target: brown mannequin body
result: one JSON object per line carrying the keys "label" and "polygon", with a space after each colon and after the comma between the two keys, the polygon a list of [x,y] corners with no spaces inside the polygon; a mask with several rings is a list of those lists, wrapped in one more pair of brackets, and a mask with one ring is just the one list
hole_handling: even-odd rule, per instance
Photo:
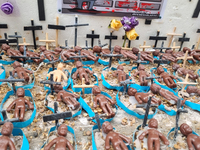
{"label": "brown mannequin body", "polygon": [[77,79],[78,75],[79,75],[80,80],[82,81],[82,78],[85,78],[85,82],[86,84],[90,84],[88,76],[87,72],[88,73],[92,75],[93,73],[93,71],[88,70],[90,69],[83,68],[83,66],[81,62],[79,61],[77,61],[76,64],[77,71],[74,73],[73,78],[73,79]]}
{"label": "brown mannequin body", "polygon": [[166,50],[165,52],[167,53],[160,53],[160,51],[159,50],[155,50],[153,53],[154,56],[161,56],[162,54],[162,60],[168,60],[172,62],[177,62],[177,59],[171,54],[171,50]]}
{"label": "brown mannequin body", "polygon": [[[144,93],[140,92],[138,93],[136,89],[132,88],[129,88],[128,91],[128,95],[131,96],[135,96],[135,98],[139,104],[147,103],[150,95],[152,95],[152,96],[155,94],[149,93]],[[151,99],[151,104],[159,104],[160,105],[161,104],[161,100],[160,99],[158,100],[154,98]]]}
{"label": "brown mannequin body", "polygon": [[177,64],[173,64],[172,67],[172,69],[176,71],[178,74],[185,75],[185,77],[188,73],[190,79],[196,80],[197,78],[198,80],[198,75],[193,73],[195,72],[194,71],[187,69],[183,68],[179,68],[181,67]]}
{"label": "brown mannequin body", "polygon": [[186,90],[186,92],[190,94],[193,93],[197,93],[198,96],[200,96],[200,89],[199,89],[195,86],[188,86]]}
{"label": "brown mannequin body", "polygon": [[67,77],[63,71],[63,64],[61,63],[59,63],[57,67],[57,70],[52,71],[46,75],[48,76],[46,77],[50,78],[50,75],[53,74],[53,78],[54,82],[61,82],[61,80],[63,77],[66,82],[67,78]]}
{"label": "brown mannequin body", "polygon": [[121,134],[117,133],[113,131],[113,126],[107,121],[102,124],[102,128],[103,132],[107,134],[105,141],[105,149],[108,150],[110,149],[110,144],[111,142],[114,149],[115,150],[128,150],[128,149],[124,142],[122,141],[124,141],[130,144],[131,142],[131,140],[125,136]]}
{"label": "brown mannequin body", "polygon": [[[156,84],[152,84],[150,88],[150,90],[151,90],[153,94],[158,94],[163,97],[169,101],[171,100],[175,102],[175,105],[177,103],[178,99],[178,97],[176,96],[171,92],[162,88],[158,85]],[[182,102],[182,106],[185,102],[185,101],[184,99]]]}
{"label": "brown mannequin body", "polygon": [[1,49],[2,50],[6,51],[11,48],[10,47],[10,46],[6,44],[2,44]]}
{"label": "brown mannequin body", "polygon": [[86,56],[87,56],[87,59],[92,60],[96,62],[97,62],[99,58],[97,55],[97,57],[93,54],[94,53],[88,50],[85,50],[78,46],[75,47],[75,52],[77,52],[81,51],[81,55]]}
{"label": "brown mannequin body", "polygon": [[158,126],[158,123],[156,119],[153,118],[149,121],[148,126],[151,129],[149,129],[145,131],[138,137],[140,139],[138,140],[143,140],[146,135],[148,135],[147,143],[148,145],[148,150],[160,150],[160,139],[162,140],[165,145],[169,145],[169,141],[167,139],[162,133],[157,130]]}
{"label": "brown mannequin body", "polygon": [[57,95],[57,101],[62,102],[63,102],[68,105],[72,105],[74,108],[74,110],[78,109],[80,107],[80,103],[75,99],[80,97],[79,96],[75,94],[68,92],[64,90],[63,89],[61,85],[56,85],[55,84],[54,89],[58,94]]}
{"label": "brown mannequin body", "polygon": [[134,55],[132,51],[127,50],[123,50],[120,46],[116,45],[114,48],[114,52],[119,53],[117,54],[121,54],[124,56],[122,57],[129,58],[130,58],[134,60],[137,60],[137,56],[135,54]]}
{"label": "brown mannequin body", "polygon": [[16,149],[12,140],[9,138],[12,133],[13,128],[13,124],[10,122],[6,122],[3,126],[1,132],[2,136],[0,138],[0,150],[7,150],[9,146],[9,150],[16,150]]}
{"label": "brown mannequin body", "polygon": [[110,50],[108,49],[102,49],[102,48],[98,46],[94,46],[93,49],[93,53],[99,53],[106,54],[110,54]]}
{"label": "brown mannequin body", "polygon": [[196,136],[198,135],[192,134],[192,129],[185,123],[184,123],[180,126],[180,130],[183,135],[187,137],[187,143],[189,150],[200,150],[200,137]]}
{"label": "brown mannequin body", "polygon": [[[125,81],[126,80],[126,76],[127,74],[123,71],[123,67],[124,66],[120,65],[116,68],[118,69],[111,74],[115,77],[119,76],[118,77],[118,81],[120,84],[121,81]],[[130,75],[129,78],[130,79],[131,79]]]}
{"label": "brown mannequin body", "polygon": [[15,109],[14,116],[15,118],[19,118],[20,121],[23,121],[25,113],[25,104],[26,104],[30,107],[28,108],[32,110],[34,109],[34,105],[29,102],[31,101],[28,101],[28,100],[24,98],[25,94],[25,92],[23,88],[18,88],[16,94],[18,98],[11,103],[7,109],[7,112],[10,112],[13,106],[15,105]]}
{"label": "brown mannequin body", "polygon": [[[31,57],[40,57],[40,55],[40,54],[30,51],[29,52],[26,48],[26,56]],[[40,59],[34,59],[32,60],[38,64],[40,63],[45,59],[44,56],[43,57],[42,55]],[[20,46],[19,50],[23,55],[24,50],[24,46]]]}
{"label": "brown mannequin body", "polygon": [[22,67],[21,66],[19,62],[17,61],[16,60],[13,64],[14,71],[13,69],[12,73],[13,77],[16,72],[18,76],[20,79],[25,79],[26,82],[30,81],[29,80],[29,75],[26,73],[33,74],[33,72],[29,70]]}
{"label": "brown mannequin body", "polygon": [[177,79],[178,78],[174,76],[169,74],[168,73],[164,71],[164,70],[161,66],[157,68],[157,72],[159,76],[160,75],[161,78],[157,80],[160,82],[163,80],[161,79],[162,77],[164,82],[168,87],[172,88],[176,88],[177,86],[175,82],[174,83],[173,79]]}
{"label": "brown mannequin body", "polygon": [[99,103],[100,108],[104,111],[103,112],[107,114],[108,116],[108,118],[114,117],[115,115],[115,114],[108,102],[109,101],[113,106],[115,103],[115,101],[114,101],[108,97],[102,94],[100,94],[101,92],[100,88],[98,86],[94,86],[92,89],[92,93],[95,95],[93,107],[95,108],[97,107],[97,103]]}
{"label": "brown mannequin body", "polygon": [[[19,50],[10,49],[10,46],[6,44],[2,44],[1,49],[7,52],[8,56],[22,56],[22,55]],[[21,58],[18,59],[21,61],[23,61],[23,59]]]}
{"label": "brown mannequin body", "polygon": [[[77,56],[74,52],[76,51],[73,49],[69,49],[71,50],[65,50],[61,52],[61,57],[64,61],[68,61],[66,60],[73,56]],[[72,58],[77,61],[79,59],[77,58]]]}
{"label": "brown mannequin body", "polygon": [[138,74],[139,76],[139,81],[141,86],[147,86],[148,85],[148,81],[144,78],[151,76],[145,72],[145,68],[143,64],[142,66],[141,63],[138,68],[138,71],[134,74],[133,75],[135,78]]}
{"label": "brown mannequin body", "polygon": [[[140,57],[142,61],[145,60],[152,62],[153,62],[154,58],[150,55],[152,53],[150,52],[142,51],[140,52],[141,56],[142,57]],[[132,47],[132,50],[134,54],[138,54],[139,53],[139,49],[138,49],[134,47],[133,49]]]}
{"label": "brown mannequin body", "polygon": [[[40,51],[43,52],[44,56],[50,61],[59,59],[54,56],[60,53],[59,52],[49,51],[51,50],[46,50],[46,47],[42,46],[40,46]],[[53,56],[53,60],[52,58]]]}
{"label": "brown mannequin body", "polygon": [[67,150],[67,148],[70,150],[74,150],[74,149],[70,142],[65,138],[67,134],[68,129],[66,125],[65,124],[61,124],[63,125],[60,125],[57,132],[58,132],[59,137],[58,137],[54,139],[50,142],[44,147],[44,150],[50,150],[53,145],[56,144],[55,147],[55,149],[53,150]]}

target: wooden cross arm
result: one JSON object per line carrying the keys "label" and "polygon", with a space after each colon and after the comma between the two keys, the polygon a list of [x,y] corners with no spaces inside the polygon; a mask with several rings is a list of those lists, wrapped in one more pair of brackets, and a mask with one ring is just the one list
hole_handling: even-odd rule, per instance
{"label": "wooden cross arm", "polygon": [[190,84],[191,85],[197,85],[199,83],[186,82],[177,82],[177,84],[181,84],[186,85]]}
{"label": "wooden cross arm", "polygon": [[139,48],[151,48],[151,46],[139,46]]}
{"label": "wooden cross arm", "polygon": [[30,43],[19,43],[19,45],[30,45]]}
{"label": "wooden cross arm", "polygon": [[179,46],[174,46],[170,48],[174,49],[179,49],[181,47]]}
{"label": "wooden cross arm", "polygon": [[47,42],[48,43],[55,42],[55,40],[39,40],[39,42]]}
{"label": "wooden cross arm", "polygon": [[74,85],[74,88],[91,88],[95,86],[96,85]]}
{"label": "wooden cross arm", "polygon": [[[186,57],[177,57],[177,59],[186,59],[184,58]],[[191,56],[187,57],[186,58],[188,59],[193,59],[193,57]]]}
{"label": "wooden cross arm", "polygon": [[172,33],[167,33],[167,35],[168,35],[171,36],[169,35],[174,36],[182,36],[182,34]]}

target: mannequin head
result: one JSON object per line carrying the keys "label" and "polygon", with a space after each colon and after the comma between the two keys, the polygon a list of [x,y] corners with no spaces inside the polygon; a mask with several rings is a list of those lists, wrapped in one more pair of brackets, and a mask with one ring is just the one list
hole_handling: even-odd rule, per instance
{"label": "mannequin head", "polygon": [[61,136],[66,137],[68,129],[66,125],[64,124],[63,124],[58,127],[58,131],[57,131],[59,136]]}
{"label": "mannequin head", "polygon": [[185,136],[187,136],[192,133],[192,128],[188,125],[185,123],[183,123],[180,127],[180,129],[181,133]]}
{"label": "mannequin head", "polygon": [[99,87],[98,86],[94,86],[92,89],[92,93],[95,95],[97,95],[101,93],[101,91]]}
{"label": "mannequin head", "polygon": [[158,94],[161,89],[161,87],[160,86],[156,84],[152,84],[150,88],[150,90],[151,90],[153,94]]}
{"label": "mannequin head", "polygon": [[107,121],[102,124],[102,128],[103,132],[107,134],[111,131],[113,131],[113,127],[110,123],[110,122]]}
{"label": "mannequin head", "polygon": [[133,88],[129,88],[127,94],[130,96],[135,96],[135,95],[137,92],[137,90]]}
{"label": "mannequin head", "polygon": [[12,133],[13,128],[13,124],[10,122],[6,122],[3,126],[1,132],[2,135],[5,136],[10,136]]}

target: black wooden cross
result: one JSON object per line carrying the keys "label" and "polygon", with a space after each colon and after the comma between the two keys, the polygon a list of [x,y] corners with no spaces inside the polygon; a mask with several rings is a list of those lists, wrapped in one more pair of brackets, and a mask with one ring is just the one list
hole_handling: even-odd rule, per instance
{"label": "black wooden cross", "polygon": [[[128,40],[128,46],[130,49],[131,45],[131,40]],[[136,40],[139,40],[139,36],[137,36]],[[126,36],[122,36],[123,41],[125,37]]]}
{"label": "black wooden cross", "polygon": [[32,31],[33,41],[34,45],[34,49],[37,49],[36,42],[35,34],[35,30],[42,30],[42,26],[34,26],[34,20],[31,20],[31,26],[24,26],[24,31],[32,30],[30,31]]}
{"label": "black wooden cross", "polygon": [[163,49],[164,49],[168,50],[172,48],[168,47],[164,47],[164,41],[162,41],[161,47],[155,47],[152,49],[160,50],[161,53]]}
{"label": "black wooden cross", "polygon": [[63,119],[72,117],[72,112],[68,111],[69,112],[65,112],[59,113],[58,110],[58,106],[57,102],[54,102],[54,113],[52,114],[43,116],[43,121],[45,122],[50,121],[54,121],[55,119],[55,125],[57,129],[59,126],[59,119]]}
{"label": "black wooden cross", "polygon": [[159,60],[153,60],[155,61],[153,62],[158,64],[157,69],[160,65],[161,64],[167,64],[171,61],[167,60],[162,60],[162,54],[159,58]]}
{"label": "black wooden cross", "polygon": [[50,74],[50,80],[48,80],[40,81],[41,84],[49,84],[51,89],[50,88],[51,92],[51,95],[53,95],[54,89],[53,85],[61,85],[61,82],[54,82],[53,79],[53,74]]}
{"label": "black wooden cross", "polygon": [[82,26],[87,26],[90,24],[78,24],[78,17],[76,14],[75,19],[75,24],[73,25],[68,25],[64,27],[75,27],[75,36],[74,47],[77,46],[77,27]]}
{"label": "black wooden cross", "polygon": [[135,84],[135,82],[134,82],[129,79],[129,75],[126,75],[126,80],[125,81],[121,81],[120,84],[120,85],[124,86],[123,96],[124,95],[125,95],[127,91],[127,85],[130,84]]}
{"label": "black wooden cross", "polygon": [[15,35],[8,35],[9,38],[16,38],[17,42],[17,48],[19,51],[19,45],[18,38],[22,38],[22,36],[18,35],[17,36],[17,32],[15,32]]}
{"label": "black wooden cross", "polygon": [[30,57],[26,55],[26,45],[24,45],[24,49],[23,56],[8,56],[11,58],[22,58],[23,60],[23,66],[25,64],[27,60],[36,59],[40,59],[40,57]]}
{"label": "black wooden cross", "polygon": [[10,44],[8,43],[17,43],[17,39],[8,39],[7,34],[8,33],[4,33],[4,35],[5,39],[0,40],[0,43],[4,44],[4,43],[8,45]]}
{"label": "black wooden cross", "polygon": [[95,46],[94,45],[94,39],[97,39],[95,38],[99,39],[100,35],[98,34],[94,34],[94,30],[92,30],[92,34],[88,34],[87,33],[86,38],[91,38],[91,47]]}
{"label": "black wooden cross", "polygon": [[196,33],[200,33],[200,28],[199,30],[198,28]]}
{"label": "black wooden cross", "polygon": [[149,77],[144,78],[147,80],[151,80],[151,84],[153,84],[153,79],[156,79],[161,77],[159,76],[154,76],[153,74],[153,70],[151,73],[151,76]]}
{"label": "black wooden cross", "polygon": [[148,118],[149,110],[151,106],[152,95],[151,97],[150,95],[147,103],[147,104],[144,118],[142,126],[144,128],[146,125]]}
{"label": "black wooden cross", "polygon": [[109,36],[108,34],[107,36],[106,34],[105,39],[109,39],[109,50],[113,49],[112,48],[111,45],[112,47],[112,40],[117,40],[117,36],[113,36],[111,31]]}
{"label": "black wooden cross", "polygon": [[174,139],[175,141],[178,133],[178,126],[179,118],[181,113],[188,113],[188,111],[184,109],[181,108],[181,101],[183,101],[179,98],[177,102],[177,106],[176,119],[176,123],[174,137]]}
{"label": "black wooden cross", "polygon": [[7,115],[6,110],[1,110],[3,111],[0,111],[2,115],[4,121],[0,122],[0,125],[2,125],[7,122],[12,122],[10,123],[15,122],[19,122],[20,121],[19,118],[16,118],[8,119]]}
{"label": "black wooden cross", "polygon": [[[123,55],[121,54],[113,54],[114,49],[112,49],[110,54],[103,54],[102,57],[109,57],[110,59],[109,58],[109,63],[108,67],[110,68],[112,64],[112,57],[123,57]],[[111,43],[110,42],[110,44],[111,44]],[[110,47],[110,46],[109,45],[109,47]]]}
{"label": "black wooden cross", "polygon": [[99,131],[100,131],[101,127],[100,118],[109,116],[106,114],[100,114],[100,115],[97,113],[96,112],[94,117],[92,117],[88,118],[88,121],[94,120],[95,119],[96,120]]}
{"label": "black wooden cross", "polygon": [[168,37],[160,36],[159,37],[160,31],[157,31],[157,35],[155,36],[151,36],[150,35],[149,40],[155,40],[155,43],[153,47],[157,47],[157,42],[160,40],[166,40],[167,38]]}
{"label": "black wooden cross", "polygon": [[185,35],[186,37],[186,33],[183,33],[183,37],[181,39],[180,37],[178,41],[181,42],[180,48],[179,51],[181,51],[182,47],[184,42],[189,42],[190,40],[190,38],[186,38]]}
{"label": "black wooden cross", "polygon": [[25,82],[25,80],[23,79],[15,79],[12,74],[12,71],[8,72],[10,73],[10,76],[6,79],[0,79],[0,82],[10,82],[12,85],[12,87],[15,94],[16,92],[15,82]]}
{"label": "black wooden cross", "polygon": [[138,59],[135,61],[133,61],[133,63],[137,63],[137,69],[139,66],[139,64],[143,63],[147,63],[147,61],[143,61],[140,59],[141,55],[139,51],[138,55]]}
{"label": "black wooden cross", "polygon": [[0,24],[0,29],[7,29],[8,28],[7,24]]}
{"label": "black wooden cross", "polygon": [[55,65],[54,64],[61,61],[60,59],[56,60],[55,61],[51,55],[51,57],[52,61],[48,61],[50,62],[46,63],[47,65],[51,64],[52,66],[53,71],[55,69]]}

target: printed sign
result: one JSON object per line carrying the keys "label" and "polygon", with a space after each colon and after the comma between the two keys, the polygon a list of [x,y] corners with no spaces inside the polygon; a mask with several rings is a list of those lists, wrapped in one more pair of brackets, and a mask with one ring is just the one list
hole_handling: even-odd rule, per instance
{"label": "printed sign", "polygon": [[99,15],[112,16],[131,16],[129,15],[145,18],[161,18],[164,11],[167,0],[58,0],[58,11],[62,13],[83,13]]}

